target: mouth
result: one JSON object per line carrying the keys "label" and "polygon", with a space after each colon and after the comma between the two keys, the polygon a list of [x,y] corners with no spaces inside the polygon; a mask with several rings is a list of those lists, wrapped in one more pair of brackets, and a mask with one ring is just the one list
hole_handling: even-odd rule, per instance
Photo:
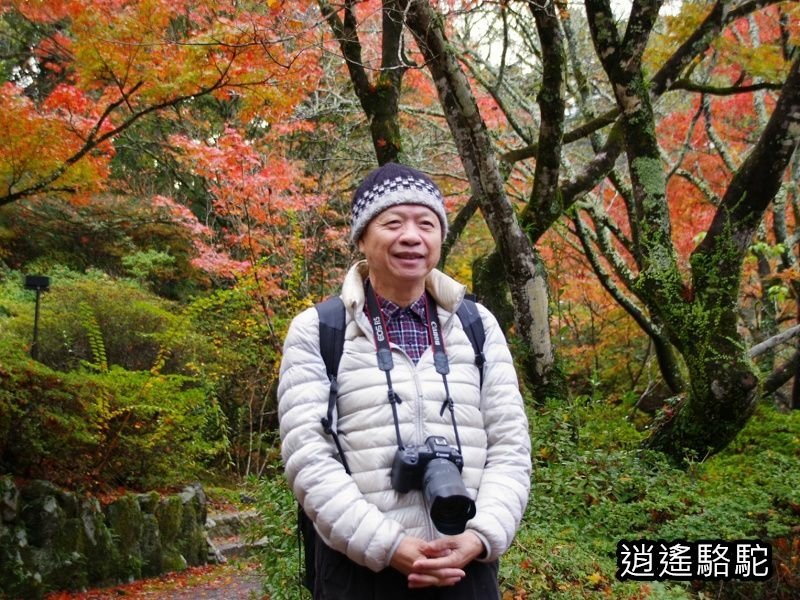
{"label": "mouth", "polygon": [[425,261],[425,255],[418,253],[406,252],[398,253],[394,255],[396,260],[400,263],[409,265],[413,264],[417,264]]}

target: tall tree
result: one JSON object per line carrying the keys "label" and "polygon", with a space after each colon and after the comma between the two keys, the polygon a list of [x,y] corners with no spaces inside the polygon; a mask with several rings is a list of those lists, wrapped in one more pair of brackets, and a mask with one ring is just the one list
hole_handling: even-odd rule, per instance
{"label": "tall tree", "polygon": [[[407,20],[435,82],[441,103],[472,186],[507,269],[518,317],[528,305],[522,293],[533,272],[531,253],[519,249],[541,239],[551,226],[607,177],[618,188],[626,204],[630,240],[626,248],[634,262],[625,274],[640,308],[635,311],[658,343],[661,364],[674,391],[687,391],[681,404],[666,411],[672,418],[656,429],[649,443],[677,457],[706,455],[725,446],[747,419],[757,396],[758,377],[748,360],[744,341],[736,330],[736,307],[743,259],[758,223],[780,187],[784,172],[797,144],[796,66],[785,65],[780,97],[767,125],[723,193],[714,220],[692,256],[690,278],[686,280],[675,249],[667,193],[667,175],[662,164],[653,102],[669,90],[698,90],[687,75],[709,55],[709,46],[736,20],[774,2],[713,3],[673,52],[660,59],[650,79],[642,61],[655,27],[662,2],[649,0],[635,1],[621,33],[609,1],[587,0],[585,15],[595,49],[594,60],[601,66],[613,105],[607,112],[563,134],[565,119],[558,65],[565,64],[559,52],[546,45],[561,43],[554,23],[567,7],[554,3],[528,3],[539,37],[537,60],[541,67],[537,142],[504,156],[508,161],[536,158],[530,198],[522,218],[528,238],[523,246],[516,243],[524,236],[504,190],[504,182],[488,132],[456,50],[447,38],[448,19],[427,1],[410,1]],[[595,152],[562,184],[556,175],[565,163],[553,159],[553,146],[584,138],[613,123],[604,140],[595,140]],[[737,81],[732,94],[769,89],[769,85],[746,85]],[[623,154],[625,169],[618,173],[613,170]]]}
{"label": "tall tree", "polygon": [[376,68],[376,77],[370,77],[358,32],[359,20],[357,13],[359,2],[348,0],[342,5],[343,17],[339,16],[338,9],[326,0],[319,0],[319,6],[336,39],[349,72],[355,93],[368,120],[376,157],[380,165],[397,160],[402,149],[399,119],[399,106],[403,76],[409,64],[405,55],[403,31],[404,25],[402,2],[397,0],[384,0],[380,11],[382,36],[380,56],[380,66]]}
{"label": "tall tree", "polygon": [[[506,195],[504,177],[486,125],[482,117],[467,77],[447,39],[443,21],[428,2],[411,1],[406,22],[413,33],[434,81],[441,104],[470,184],[472,196],[477,199],[485,220],[497,245],[514,306],[514,323],[525,348],[520,358],[525,378],[541,398],[552,386],[553,357],[548,315],[548,298],[546,278],[528,237],[520,226],[515,212]],[[542,18],[542,30],[551,31],[551,24]],[[552,132],[545,130],[543,135],[550,138]],[[561,84],[556,74],[556,89]]]}
{"label": "tall tree", "polygon": [[632,252],[639,268],[632,286],[651,314],[660,316],[670,340],[681,353],[691,385],[685,399],[653,433],[648,443],[678,458],[686,454],[699,458],[724,448],[746,422],[758,398],[758,375],[747,354],[745,345],[738,331],[737,306],[743,261],[762,217],[779,189],[786,168],[800,138],[796,129],[800,120],[800,58],[791,66],[775,109],[761,136],[728,186],[704,238],[692,254],[690,282],[684,281],[673,245],[670,216],[666,199],[666,180],[661,161],[650,94],[643,71],[641,58],[656,17],[660,2],[635,2],[623,39],[617,33],[610,4],[601,0],[587,0],[587,12],[595,46],[613,90],[622,118],[623,141],[632,185],[630,220],[632,236]]}
{"label": "tall tree", "polygon": [[[538,396],[546,393],[553,361],[547,312],[546,281],[529,240],[520,227],[511,205],[505,197],[504,182],[492,144],[467,80],[452,54],[443,50],[447,45],[444,31],[435,24],[436,15],[427,5],[403,0],[384,0],[381,4],[348,2],[336,7],[324,0],[320,0],[320,7],[338,43],[356,93],[369,120],[378,163],[399,159],[402,150],[399,120],[399,102],[403,73],[413,65],[404,48],[404,29],[407,24],[416,37],[423,61],[431,71],[445,116],[456,144],[469,183],[472,199],[465,209],[467,215],[479,205],[494,238],[502,250],[503,264],[515,305],[514,319],[517,331],[528,351],[519,357],[524,377],[534,388]],[[365,22],[377,12],[381,15],[380,63],[375,66],[376,75],[372,81],[367,74],[368,62],[363,58],[364,44],[358,33],[360,27],[365,30]]]}

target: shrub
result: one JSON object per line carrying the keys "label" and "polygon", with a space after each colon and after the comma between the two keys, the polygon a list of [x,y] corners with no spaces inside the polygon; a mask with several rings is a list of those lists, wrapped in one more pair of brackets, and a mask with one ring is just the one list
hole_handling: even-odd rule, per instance
{"label": "shrub", "polygon": [[[800,481],[796,466],[800,451],[800,413],[782,414],[769,405],[763,404],[726,452],[682,470],[675,468],[661,454],[639,450],[641,436],[626,418],[626,407],[602,402],[575,402],[571,404],[551,404],[530,416],[535,464],[531,498],[521,531],[502,564],[505,585],[529,598],[701,598],[789,598],[797,595],[799,552],[792,550],[799,508],[794,500]],[[771,541],[776,553],[776,571],[790,574],[759,584],[736,581],[690,585],[677,582],[622,583],[616,580],[615,544],[622,539],[678,540],[723,539],[757,539]]]}
{"label": "shrub", "polygon": [[261,565],[265,580],[265,588],[271,600],[287,600],[310,599],[310,595],[300,582],[300,546],[296,530],[297,516],[297,504],[279,467],[275,464],[267,469],[258,487],[257,502],[260,513],[266,516],[257,534],[266,540],[265,549],[260,555]]}
{"label": "shrub", "polygon": [[[251,282],[245,281],[234,289],[217,291],[194,300],[187,309],[195,333],[211,339],[214,350],[214,360],[202,365],[199,375],[217,382],[217,394],[229,425],[232,445],[232,457],[237,473],[242,476],[261,473],[268,464],[264,457],[271,451],[272,433],[277,426],[276,386],[282,341],[289,322],[262,306]],[[273,299],[270,304],[275,305],[281,300]]]}
{"label": "shrub", "polygon": [[59,483],[66,484],[90,471],[97,456],[97,449],[101,439],[100,418],[95,405],[87,400],[101,394],[93,383],[73,379],[52,371],[23,354],[15,338],[3,336],[0,340],[0,469],[5,472],[28,477],[51,477]]}
{"label": "shrub", "polygon": [[68,203],[58,198],[40,198],[24,203],[13,203],[0,208],[0,254],[8,264],[17,269],[37,267],[47,273],[64,266],[79,272],[93,267],[114,277],[131,273],[146,280],[159,295],[176,299],[208,287],[207,277],[190,263],[196,254],[191,230],[177,222],[166,209],[137,197],[105,195],[86,197],[84,204]]}
{"label": "shrub", "polygon": [[208,467],[227,454],[226,423],[214,396],[198,381],[180,375],[155,375],[145,372],[132,372],[113,367],[108,373],[88,375],[87,380],[95,382],[104,389],[105,396],[99,396],[103,435],[95,471],[98,478],[127,487],[146,489],[200,478]]}
{"label": "shrub", "polygon": [[104,373],[60,373],[32,360],[21,351],[19,341],[6,336],[0,343],[0,470],[16,475],[48,479],[69,487],[103,487],[123,485],[138,489],[168,486],[174,483],[198,478],[206,467],[226,452],[225,422],[213,395],[197,381],[180,375],[153,375],[147,372],[131,372],[115,367]]}
{"label": "shrub", "polygon": [[[185,306],[158,297],[135,281],[115,279],[96,271],[79,273],[62,268],[50,271],[51,290],[43,295],[39,328],[39,360],[57,371],[109,374],[108,382],[115,386],[134,376],[124,372],[148,372],[153,376],[181,376],[189,379],[168,379],[164,381],[202,381],[204,393],[221,408],[217,417],[225,424],[230,444],[226,452],[218,456],[225,469],[232,467],[240,474],[261,473],[266,463],[263,458],[269,451],[268,432],[276,426],[274,390],[280,356],[281,341],[287,322],[259,302],[254,281],[246,279],[234,288],[219,290],[196,298]],[[28,349],[33,327],[34,293],[22,289],[22,274],[11,271],[0,275],[0,328],[15,339],[20,349]],[[273,307],[286,300],[276,299],[272,301]]]}

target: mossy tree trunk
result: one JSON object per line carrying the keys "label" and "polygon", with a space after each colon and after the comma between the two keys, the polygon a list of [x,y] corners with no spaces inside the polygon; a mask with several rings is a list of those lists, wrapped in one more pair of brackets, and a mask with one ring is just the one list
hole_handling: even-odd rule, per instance
{"label": "mossy tree trunk", "polygon": [[692,380],[692,389],[684,408],[654,431],[649,444],[677,456],[687,447],[700,454],[721,449],[737,434],[750,415],[759,396],[757,371],[747,355],[745,345],[737,329],[736,309],[743,261],[763,215],[779,190],[784,172],[800,141],[800,55],[794,61],[775,108],[758,142],[729,185],[705,237],[691,257],[693,297],[691,303],[672,303],[686,317],[675,322],[683,325],[675,334],[675,339],[685,358]]}
{"label": "mossy tree trunk", "polygon": [[538,399],[551,390],[554,361],[549,329],[547,284],[545,274],[538,264],[532,244],[520,225],[513,207],[505,194],[505,182],[488,130],[482,118],[467,78],[445,34],[443,22],[427,1],[410,1],[405,22],[413,34],[433,78],[442,107],[469,182],[472,195],[478,199],[481,211],[502,258],[508,286],[514,308],[514,324],[527,352],[517,355],[522,377]]}
{"label": "mossy tree trunk", "polygon": [[[407,68],[403,52],[403,9],[400,2],[393,0],[383,0],[381,66],[375,81],[370,79],[362,59],[362,47],[358,35],[358,23],[355,11],[356,2],[350,1],[340,4],[332,4],[326,0],[318,0],[319,7],[338,43],[348,69],[355,93],[369,121],[374,150],[379,166],[397,160],[402,150],[400,125],[398,121],[400,96],[403,76]],[[341,9],[344,16],[338,16]]]}
{"label": "mossy tree trunk", "polygon": [[680,401],[667,409],[646,444],[665,452],[677,460],[702,458],[725,447],[747,422],[758,398],[758,376],[737,326],[737,305],[743,261],[765,212],[780,187],[782,177],[800,137],[800,58],[795,59],[773,114],[754,149],[736,173],[720,203],[710,228],[691,258],[691,282],[685,282],[678,267],[670,229],[670,218],[666,201],[666,182],[661,164],[649,91],[642,72],[641,57],[661,3],[657,0],[635,1],[624,37],[619,37],[609,3],[605,0],[585,0],[594,46],[612,85],[621,116],[622,132],[632,185],[629,214],[632,236],[632,252],[638,269],[632,290],[665,327],[666,335],[682,355],[690,387]]}
{"label": "mossy tree trunk", "polygon": [[[416,3],[405,0],[383,0],[382,7],[381,67],[376,81],[371,81],[362,59],[362,47],[358,36],[357,1],[334,4],[326,0],[317,0],[321,11],[339,44],[357,97],[369,120],[374,148],[379,165],[398,160],[402,151],[399,121],[399,100],[403,75],[409,65],[405,61],[403,49],[403,31],[406,24],[416,35],[424,29],[430,37],[420,45],[437,84],[443,108],[460,153],[475,198],[481,209],[503,257],[515,313],[515,325],[528,351],[519,357],[523,378],[537,397],[547,392],[553,357],[549,328],[547,283],[542,265],[538,264],[531,244],[519,225],[511,205],[505,197],[504,184],[487,130],[481,119],[474,97],[451,49],[447,46],[434,12],[427,3]],[[464,221],[476,210],[474,201],[463,213]],[[557,22],[551,20],[550,27],[555,31]],[[457,229],[464,227],[457,219]]]}
{"label": "mossy tree trunk", "polygon": [[[604,66],[614,74],[610,82],[618,97],[617,107],[598,115],[583,70],[588,67],[578,48],[570,11],[563,0],[541,3],[540,11],[556,7],[563,28],[572,72],[579,89],[574,98],[585,122],[574,129],[564,132],[562,141],[565,145],[587,137],[595,153],[568,181],[563,177],[555,193],[533,194],[520,216],[521,225],[535,245],[565,213],[571,216],[578,236],[597,276],[612,297],[626,310],[652,341],[665,382],[676,395],[688,389],[687,374],[664,320],[648,307],[657,300],[644,301],[644,280],[635,279],[643,264],[650,271],[644,277],[655,277],[660,269],[666,281],[672,280],[671,289],[683,295],[689,293],[689,286],[679,285],[680,277],[674,267],[674,252],[668,242],[669,221],[665,203],[665,190],[659,180],[663,178],[650,105],[679,81],[695,61],[701,60],[711,44],[730,23],[776,0],[741,3],[735,6],[723,0],[716,1],[700,24],[661,66],[648,82],[639,69],[639,59],[661,2],[635,2],[623,39],[617,33],[614,17],[607,2],[586,2],[587,18],[592,21],[598,37],[608,35],[598,46],[606,52]],[[625,202],[638,243],[636,253],[629,242],[603,212],[602,206],[589,202],[586,195],[606,178]],[[540,141],[506,152],[502,157],[509,165],[530,158],[540,160],[547,151]],[[615,171],[615,163],[623,152],[628,153],[628,167],[634,174],[638,197],[624,182],[624,174]],[[639,262],[632,270],[613,248],[615,243],[622,244],[630,256],[639,256]],[[601,129],[613,124],[604,140],[600,134]],[[580,212],[593,223],[582,227]],[[551,48],[543,48],[545,58],[553,54]],[[543,112],[543,119],[553,118],[554,112]],[[658,262],[647,258],[659,256]]]}

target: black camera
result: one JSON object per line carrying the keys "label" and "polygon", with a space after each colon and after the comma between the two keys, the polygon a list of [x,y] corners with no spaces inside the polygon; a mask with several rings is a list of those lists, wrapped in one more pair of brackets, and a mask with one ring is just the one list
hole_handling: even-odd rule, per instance
{"label": "black camera", "polygon": [[465,530],[466,522],[475,516],[476,510],[475,504],[468,494],[460,474],[463,467],[463,458],[458,450],[448,444],[445,438],[438,436],[429,436],[424,445],[416,445],[397,450],[391,470],[391,482],[394,490],[405,493],[413,489],[422,489],[426,501],[430,507],[431,518],[436,528],[444,534],[453,535],[461,533]]}

